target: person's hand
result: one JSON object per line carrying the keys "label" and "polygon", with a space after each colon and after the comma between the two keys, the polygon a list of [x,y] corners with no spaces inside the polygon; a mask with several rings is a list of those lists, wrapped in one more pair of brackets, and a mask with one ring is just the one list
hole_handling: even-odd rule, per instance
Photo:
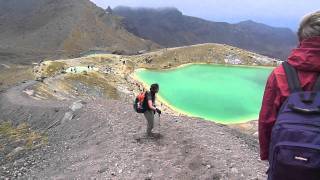
{"label": "person's hand", "polygon": [[156,112],[160,115],[161,114],[161,110],[157,108],[156,107]]}

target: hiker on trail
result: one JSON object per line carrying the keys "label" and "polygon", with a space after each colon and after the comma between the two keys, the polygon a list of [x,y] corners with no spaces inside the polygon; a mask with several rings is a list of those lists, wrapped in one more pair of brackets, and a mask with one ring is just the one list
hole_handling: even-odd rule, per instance
{"label": "hiker on trail", "polygon": [[[305,179],[320,179],[320,172],[319,161],[320,155],[319,151],[320,145],[320,131],[319,126],[314,128],[314,123],[320,124],[320,78],[318,79],[320,72],[320,11],[304,16],[298,31],[299,44],[297,48],[293,49],[287,61],[273,70],[267,81],[266,85],[261,109],[259,117],[259,132],[260,154],[261,160],[269,160],[270,167],[268,171],[268,180]],[[313,131],[308,129],[312,127]],[[306,147],[309,142],[309,148]],[[314,129],[318,129],[316,133]],[[313,166],[317,163],[317,167]]]}
{"label": "hiker on trail", "polygon": [[157,84],[152,84],[150,88],[150,91],[147,91],[145,95],[146,103],[144,103],[146,107],[145,106],[146,110],[144,113],[144,115],[147,121],[147,136],[149,136],[151,137],[155,135],[152,132],[152,131],[154,124],[154,117],[155,113],[161,114],[161,110],[157,109],[155,105],[156,93],[158,93],[159,89],[159,85]]}

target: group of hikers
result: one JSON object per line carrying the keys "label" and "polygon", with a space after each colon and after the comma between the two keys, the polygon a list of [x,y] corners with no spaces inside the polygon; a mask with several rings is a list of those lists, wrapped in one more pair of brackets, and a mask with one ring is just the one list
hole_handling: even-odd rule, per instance
{"label": "group of hikers", "polygon": [[[78,69],[76,68],[78,67],[71,67],[70,70],[70,72],[75,73],[79,72],[83,72],[85,71],[80,68],[80,70]],[[95,70],[93,65],[88,65],[86,68],[88,69],[84,72],[88,71],[93,70]],[[65,71],[63,67],[62,71]]]}
{"label": "group of hikers", "polygon": [[[268,160],[269,164],[268,175],[268,180],[320,180],[320,11],[305,16],[301,22],[298,32],[299,44],[297,48],[293,49],[287,61],[273,70],[267,81],[258,122],[259,122],[258,133],[259,131],[260,156],[261,160]],[[140,94],[136,99],[134,107],[137,112],[143,113],[147,121],[147,136],[155,136],[152,132],[155,113],[161,114],[161,112],[155,105],[156,94],[159,90],[159,84],[152,84],[149,91]]]}

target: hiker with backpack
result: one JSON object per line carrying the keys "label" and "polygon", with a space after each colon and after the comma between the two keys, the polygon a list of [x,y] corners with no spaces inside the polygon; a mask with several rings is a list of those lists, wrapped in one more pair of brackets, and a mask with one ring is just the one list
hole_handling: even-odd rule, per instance
{"label": "hiker with backpack", "polygon": [[150,91],[144,92],[143,92],[140,94],[139,94],[134,103],[134,108],[136,112],[140,113],[144,113],[144,115],[147,121],[147,128],[146,133],[148,137],[152,137],[155,135],[152,131],[154,124],[154,117],[155,113],[158,113],[160,117],[161,112],[162,111],[155,107],[156,92],[157,94],[159,91],[159,85],[157,84],[152,84],[150,88]]}
{"label": "hiker with backpack", "polygon": [[269,160],[268,180],[320,180],[320,75],[320,11],[304,16],[298,31],[299,43],[297,48],[293,49],[287,61],[278,67],[274,69],[268,79],[265,90],[261,109],[259,117],[259,132],[260,154],[261,160]]}

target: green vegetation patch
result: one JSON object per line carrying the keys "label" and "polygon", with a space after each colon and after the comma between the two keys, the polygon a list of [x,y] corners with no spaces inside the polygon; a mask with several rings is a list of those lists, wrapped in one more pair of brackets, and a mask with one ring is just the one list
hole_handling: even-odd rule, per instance
{"label": "green vegetation patch", "polygon": [[47,66],[43,73],[43,75],[47,76],[47,77],[55,75],[58,72],[60,72],[64,70],[65,68],[66,70],[67,65],[66,63],[57,61],[50,61],[46,63]]}
{"label": "green vegetation patch", "polygon": [[8,122],[2,122],[4,123],[0,123],[0,137],[2,148],[6,145],[11,145],[15,144],[23,147],[24,148],[30,149],[36,146],[42,145],[48,143],[48,139],[47,135],[36,132],[32,130],[28,124],[24,123],[21,124],[16,127],[13,126],[12,123]]}

